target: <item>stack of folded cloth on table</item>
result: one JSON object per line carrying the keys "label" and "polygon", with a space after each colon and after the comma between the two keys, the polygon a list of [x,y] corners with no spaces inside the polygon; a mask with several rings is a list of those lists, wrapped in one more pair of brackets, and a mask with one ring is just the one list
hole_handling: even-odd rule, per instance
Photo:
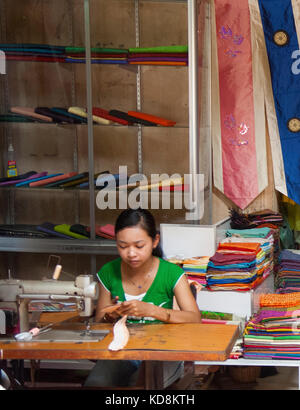
{"label": "stack of folded cloth on table", "polygon": [[279,264],[277,268],[275,285],[277,293],[283,293],[300,292],[300,250],[289,249],[285,249],[280,253],[279,260]]}
{"label": "stack of folded cloth on table", "polygon": [[208,265],[206,277],[207,281],[207,289],[215,291],[224,291],[228,290],[243,291],[247,291],[252,289],[259,285],[271,272],[270,263],[260,243],[254,242],[248,242],[224,243],[220,243],[216,252],[210,259]]}
{"label": "stack of folded cloth on table", "polygon": [[186,274],[189,280],[199,283],[201,286],[205,287],[207,283],[206,278],[207,266],[209,261],[209,257],[208,256],[205,256],[201,257],[194,257],[182,260],[182,267]]}
{"label": "stack of folded cloth on table", "polygon": [[287,294],[265,294],[260,296],[260,309],[246,324],[243,337],[244,341],[243,356],[247,359],[300,359],[300,330],[298,326],[300,318],[300,293],[291,293]]}
{"label": "stack of folded cloth on table", "polygon": [[184,66],[188,66],[188,47],[184,45],[176,45],[174,46],[145,47],[129,48],[128,61],[129,64],[152,65]]}

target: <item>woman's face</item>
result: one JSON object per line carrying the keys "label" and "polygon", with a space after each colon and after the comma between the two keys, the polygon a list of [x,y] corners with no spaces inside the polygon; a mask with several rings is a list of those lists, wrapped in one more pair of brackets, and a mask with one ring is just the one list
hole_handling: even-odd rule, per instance
{"label": "woman's face", "polygon": [[141,266],[146,262],[147,262],[152,255],[152,251],[158,244],[159,238],[158,234],[154,241],[144,229],[139,226],[125,228],[119,231],[116,236],[116,239],[118,251],[122,260],[132,268],[137,268]]}

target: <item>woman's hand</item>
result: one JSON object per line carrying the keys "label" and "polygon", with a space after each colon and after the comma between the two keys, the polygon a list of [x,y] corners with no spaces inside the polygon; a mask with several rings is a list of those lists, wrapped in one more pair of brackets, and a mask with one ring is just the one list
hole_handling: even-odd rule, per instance
{"label": "woman's hand", "polygon": [[153,311],[153,304],[136,300],[131,300],[133,301],[125,301],[120,304],[120,307],[113,313],[117,313],[120,315],[125,315],[139,317],[150,317]]}

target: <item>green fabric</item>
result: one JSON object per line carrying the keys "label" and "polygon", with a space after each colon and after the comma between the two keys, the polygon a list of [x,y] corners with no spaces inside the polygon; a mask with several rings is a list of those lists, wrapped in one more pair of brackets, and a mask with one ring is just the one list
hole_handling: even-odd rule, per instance
{"label": "green fabric", "polygon": [[[173,305],[174,288],[179,279],[185,272],[178,266],[159,258],[160,260],[159,267],[155,279],[141,301],[146,302],[168,309],[172,309]],[[99,280],[102,284],[111,294],[112,298],[118,297],[121,302],[126,301],[121,279],[121,258],[118,258],[104,265],[97,274]],[[138,319],[128,318],[128,322],[135,323],[160,323],[160,321],[150,318],[136,318]]]}
{"label": "green fabric", "polygon": [[69,236],[78,239],[88,239],[87,237],[79,234],[73,233],[75,232],[70,231],[70,227],[72,226],[65,224],[59,224],[61,225],[56,225],[54,228],[55,231]]}
{"label": "green fabric", "polygon": [[156,53],[154,52],[161,53],[187,53],[188,51],[188,46],[186,45],[176,45],[172,46],[167,46],[147,47],[145,48],[141,47],[133,48],[129,48],[129,52],[132,53]]}
{"label": "green fabric", "polygon": [[283,223],[281,227],[280,228],[280,237],[281,247],[284,249],[291,249],[295,248],[294,238],[293,233],[288,222],[287,218],[284,215],[283,219]]}
{"label": "green fabric", "polygon": [[[128,53],[128,50],[126,49],[110,48],[92,47],[91,50],[91,52],[100,53],[118,53],[116,54],[123,53]],[[80,53],[85,52],[85,47],[73,47],[69,46],[65,48],[66,53]]]}

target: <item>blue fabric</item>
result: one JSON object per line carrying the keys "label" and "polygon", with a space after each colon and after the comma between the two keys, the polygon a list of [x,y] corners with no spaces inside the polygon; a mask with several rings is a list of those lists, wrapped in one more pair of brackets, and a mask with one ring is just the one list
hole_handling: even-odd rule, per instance
{"label": "blue fabric", "polygon": [[[290,131],[287,125],[290,118],[298,118],[300,121],[300,74],[294,74],[292,71],[292,65],[295,60],[292,59],[292,53],[299,48],[291,0],[259,0],[259,5],[269,61],[274,99],[280,137],[285,173],[288,197],[300,204],[300,131],[296,132]],[[273,39],[274,33],[279,30],[283,30],[288,34],[289,40],[287,44],[282,46],[276,44]]]}

